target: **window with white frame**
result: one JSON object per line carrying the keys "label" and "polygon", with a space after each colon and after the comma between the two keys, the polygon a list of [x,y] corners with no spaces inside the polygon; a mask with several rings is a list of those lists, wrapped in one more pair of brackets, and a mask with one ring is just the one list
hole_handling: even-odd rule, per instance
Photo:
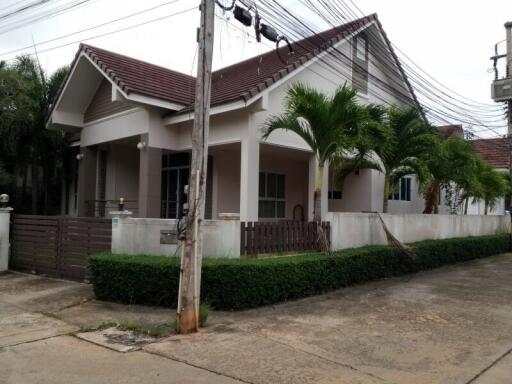
{"label": "window with white frame", "polygon": [[389,195],[388,199],[398,201],[411,201],[411,183],[412,177],[403,177],[397,180],[396,180]]}
{"label": "window with white frame", "polygon": [[285,210],[285,175],[272,173],[260,172],[259,177],[259,218],[285,218],[286,215]]}

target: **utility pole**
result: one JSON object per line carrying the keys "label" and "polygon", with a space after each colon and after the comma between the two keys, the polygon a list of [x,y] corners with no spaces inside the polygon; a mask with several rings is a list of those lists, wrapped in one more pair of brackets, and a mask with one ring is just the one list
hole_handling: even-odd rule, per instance
{"label": "utility pole", "polygon": [[195,100],[195,106],[192,136],[192,152],[188,196],[188,212],[186,220],[181,263],[177,318],[178,332],[182,334],[197,332],[199,327],[199,310],[202,255],[202,223],[204,219],[204,211],[206,187],[208,148],[210,102],[211,98],[211,73],[213,52],[215,0],[200,0],[201,21],[198,33],[198,61]]}

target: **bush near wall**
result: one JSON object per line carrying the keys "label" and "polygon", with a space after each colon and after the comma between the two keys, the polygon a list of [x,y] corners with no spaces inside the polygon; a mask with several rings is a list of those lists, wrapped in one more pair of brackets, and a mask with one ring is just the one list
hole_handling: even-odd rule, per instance
{"label": "bush near wall", "polygon": [[[412,259],[393,246],[370,246],[340,251],[331,256],[317,254],[261,259],[204,259],[202,275],[202,300],[217,309],[241,309],[277,303],[318,294],[357,283],[415,272],[444,265],[507,252],[509,248],[509,237],[505,235],[488,236],[424,241],[413,244],[416,256]],[[95,294],[98,299],[130,304],[138,304],[176,307],[179,279],[179,259],[174,257],[113,255],[109,253],[94,255],[88,260]]]}

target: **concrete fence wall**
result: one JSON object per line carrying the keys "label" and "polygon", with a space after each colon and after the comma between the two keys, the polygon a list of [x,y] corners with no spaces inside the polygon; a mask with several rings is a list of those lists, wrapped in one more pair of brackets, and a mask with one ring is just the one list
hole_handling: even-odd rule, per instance
{"label": "concrete fence wall", "polygon": [[[112,220],[112,252],[118,254],[129,254],[133,255],[140,254],[170,256],[180,256],[179,242],[176,241],[176,231],[177,221],[165,219],[134,218],[122,213],[114,213]],[[203,242],[204,255],[208,257],[219,257],[240,258],[240,222],[229,220],[206,220],[203,225],[204,243]]]}
{"label": "concrete fence wall", "polygon": [[[423,240],[488,235],[510,232],[510,216],[456,215],[390,214],[381,214],[391,233],[402,242],[407,243]],[[176,220],[135,218],[119,213],[113,215],[112,224],[112,252],[119,254],[142,254],[172,256],[181,254],[176,239]],[[329,212],[325,218],[331,225],[332,249],[336,250],[367,245],[377,245],[388,244],[383,227],[377,215],[364,213],[337,213]],[[208,257],[219,257],[240,258],[240,220],[206,220],[203,225],[204,235],[204,255]]]}
{"label": "concrete fence wall", "polygon": [[0,272],[7,271],[9,262],[10,240],[10,215],[13,208],[0,208]]}
{"label": "concrete fence wall", "polygon": [[[490,235],[498,233],[510,232],[510,218],[507,214],[502,216],[466,215],[434,215],[412,214],[381,214],[386,225],[392,234],[400,241],[406,243],[430,239],[441,239],[459,237]],[[381,222],[376,214],[366,213],[340,213],[328,212],[326,219],[331,225],[332,246],[334,250],[370,245],[387,244],[385,233]]]}

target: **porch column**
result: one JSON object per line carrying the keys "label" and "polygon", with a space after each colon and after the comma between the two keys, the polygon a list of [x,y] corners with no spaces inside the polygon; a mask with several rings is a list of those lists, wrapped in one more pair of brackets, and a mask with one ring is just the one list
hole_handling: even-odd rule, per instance
{"label": "porch column", "polygon": [[[140,150],[139,173],[138,204],[138,217],[160,218],[161,214],[161,182],[162,172],[161,168],[162,156],[162,150],[158,148],[149,147],[145,147]],[[147,139],[140,140],[147,143]]]}
{"label": "porch column", "polygon": [[[78,184],[77,199],[78,197],[77,214],[79,217],[94,216],[94,202],[96,195],[96,183],[97,153],[97,146],[92,146],[88,147],[81,147],[79,155]],[[88,205],[87,201],[91,201]]]}
{"label": "porch column", "polygon": [[241,143],[241,158],[240,193],[240,221],[258,221],[258,206],[259,184],[260,145],[259,140],[256,134],[256,130],[249,129]]}
{"label": "porch column", "polygon": [[[314,194],[316,182],[317,170],[318,163],[317,159],[315,155],[311,155],[309,161],[309,170],[308,193],[308,220],[311,221],[314,219],[313,213],[314,209]],[[328,211],[328,176],[329,172],[327,163],[324,167],[324,172],[323,179],[321,200],[322,208],[322,219],[324,219]]]}

